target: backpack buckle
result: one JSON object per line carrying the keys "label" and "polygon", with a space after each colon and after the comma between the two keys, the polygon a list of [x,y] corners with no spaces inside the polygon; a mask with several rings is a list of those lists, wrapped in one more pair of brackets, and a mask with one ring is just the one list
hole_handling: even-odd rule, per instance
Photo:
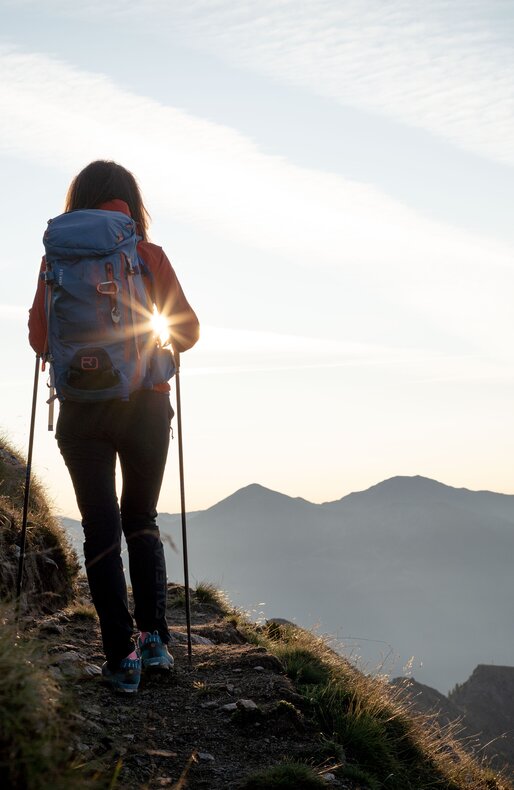
{"label": "backpack buckle", "polygon": [[119,292],[119,287],[117,282],[109,280],[109,281],[102,282],[97,284],[96,289],[98,293],[111,296],[116,296]]}

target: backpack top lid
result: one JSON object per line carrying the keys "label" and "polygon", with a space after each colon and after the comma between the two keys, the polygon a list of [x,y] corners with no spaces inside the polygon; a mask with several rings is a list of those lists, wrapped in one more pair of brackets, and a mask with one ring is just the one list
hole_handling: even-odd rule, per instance
{"label": "backpack top lid", "polygon": [[136,224],[134,220],[122,212],[100,209],[79,209],[74,211],[64,213],[49,221],[43,239],[47,260],[52,260],[81,257],[100,257],[111,254],[128,242],[134,244],[140,239],[136,234]]}

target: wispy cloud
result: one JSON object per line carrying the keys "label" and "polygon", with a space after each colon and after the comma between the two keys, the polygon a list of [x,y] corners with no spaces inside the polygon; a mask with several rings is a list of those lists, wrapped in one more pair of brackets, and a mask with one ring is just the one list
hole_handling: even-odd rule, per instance
{"label": "wispy cloud", "polygon": [[182,14],[185,28],[201,46],[236,64],[301,87],[348,105],[379,113],[438,135],[465,149],[508,164],[514,165],[514,53],[504,27],[505,4],[498,0],[485,3],[456,0],[452,3],[399,0],[353,0],[343,3],[333,0],[307,0],[299,4],[291,0],[263,0],[257,3],[212,2],[206,0],[187,6],[188,11]]}
{"label": "wispy cloud", "polygon": [[344,104],[376,112],[444,137],[462,148],[510,165],[514,164],[514,52],[508,32],[510,6],[502,0],[474,1],[464,0],[425,2],[421,0],[319,0],[261,0],[252,3],[229,0],[194,0],[190,2],[155,0],[144,2],[112,0],[71,5],[63,0],[47,0],[46,6],[74,15],[96,13],[158,19],[160,32],[168,34],[180,32],[189,46],[210,52],[231,63],[320,94]]}
{"label": "wispy cloud", "polygon": [[197,4],[196,26],[202,45],[237,63],[324,95],[343,103],[380,113],[439,135],[466,149],[514,165],[514,54],[503,27],[509,21],[502,2],[472,3],[463,1],[426,3],[401,0],[352,0],[345,2],[310,0],[301,4],[268,0],[254,4],[217,3],[215,8],[208,2]]}
{"label": "wispy cloud", "polygon": [[393,372],[397,379],[415,381],[421,383],[441,381],[513,380],[514,374],[504,366],[469,355],[442,353],[429,349],[338,341],[327,338],[304,337],[273,332],[217,327],[208,325],[202,327],[202,342],[188,354],[186,375],[195,375],[274,372],[289,370],[314,370],[336,368],[380,369],[384,372]]}
{"label": "wispy cloud", "polygon": [[317,270],[327,265],[344,271],[345,282],[362,295],[371,289],[391,311],[406,307],[420,311],[447,332],[470,339],[479,347],[512,357],[511,339],[513,326],[510,296],[514,288],[513,251],[506,245],[427,219],[370,185],[294,165],[280,157],[265,154],[249,139],[230,128],[198,118],[180,110],[123,90],[103,75],[84,72],[47,56],[0,49],[0,150],[60,168],[69,176],[91,159],[113,156],[139,174],[151,206],[159,205],[169,215],[271,255]]}

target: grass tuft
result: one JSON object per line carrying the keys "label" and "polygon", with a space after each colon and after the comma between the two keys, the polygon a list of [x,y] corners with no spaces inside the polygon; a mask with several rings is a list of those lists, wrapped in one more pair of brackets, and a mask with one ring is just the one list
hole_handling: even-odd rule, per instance
{"label": "grass tuft", "polygon": [[216,588],[213,584],[203,581],[198,583],[194,592],[194,599],[196,603],[203,604],[207,604],[218,608],[224,612],[228,611],[230,607],[228,600],[224,593]]}
{"label": "grass tuft", "polygon": [[302,763],[294,762],[284,762],[284,763],[255,773],[247,777],[241,786],[241,790],[322,790],[326,790],[327,784],[312,768]]}
{"label": "grass tuft", "polygon": [[176,593],[176,594],[168,596],[168,606],[172,608],[181,608],[185,607],[185,593]]}
{"label": "grass tuft", "polygon": [[3,626],[0,635],[0,722],[0,786],[26,788],[33,790],[48,790],[65,786],[65,775],[71,782],[62,712],[62,701],[60,689],[47,670],[45,657],[38,656],[39,645],[19,638],[6,610],[2,610],[0,617]]}
{"label": "grass tuft", "polygon": [[81,620],[98,620],[98,615],[93,605],[85,603],[74,603],[65,610],[67,615],[71,618]]}
{"label": "grass tuft", "polygon": [[301,647],[297,647],[293,645],[286,644],[277,646],[275,650],[275,655],[280,658],[285,668],[286,674],[299,685],[321,685],[326,684],[329,678],[329,671],[328,667],[324,665],[322,660],[314,651]]}

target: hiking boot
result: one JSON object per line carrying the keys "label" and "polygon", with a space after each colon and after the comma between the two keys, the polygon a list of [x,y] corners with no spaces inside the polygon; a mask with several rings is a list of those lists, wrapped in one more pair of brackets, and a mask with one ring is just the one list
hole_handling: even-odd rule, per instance
{"label": "hiking boot", "polygon": [[109,668],[106,661],[102,667],[102,675],[104,679],[114,690],[126,693],[133,693],[137,692],[139,686],[141,675],[141,659],[135,659],[125,658],[120,663],[117,669],[113,671]]}
{"label": "hiking boot", "polygon": [[172,656],[168,651],[167,647],[162,641],[157,631],[151,633],[147,633],[144,639],[138,638],[138,647],[141,657],[142,665],[144,669],[151,668],[163,669],[168,670],[172,668],[174,664],[174,660]]}

